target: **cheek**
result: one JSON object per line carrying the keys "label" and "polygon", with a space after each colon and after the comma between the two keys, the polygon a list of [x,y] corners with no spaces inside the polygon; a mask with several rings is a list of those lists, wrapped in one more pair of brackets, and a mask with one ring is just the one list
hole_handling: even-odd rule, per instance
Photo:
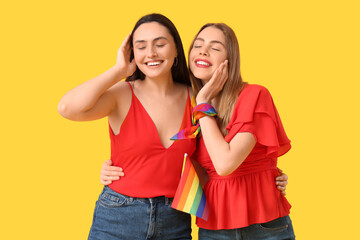
{"label": "cheek", "polygon": [[169,55],[173,58],[175,58],[177,56],[177,52],[176,48],[172,48],[167,51],[168,52],[168,56]]}
{"label": "cheek", "polygon": [[189,54],[189,59],[194,60],[194,58],[196,55],[195,51],[192,49]]}
{"label": "cheek", "polygon": [[224,56],[218,56],[215,63],[214,61],[213,63],[213,67],[214,71],[216,69],[227,59],[226,56],[222,55]]}
{"label": "cheek", "polygon": [[228,59],[227,53],[223,55],[223,62]]}
{"label": "cheek", "polygon": [[224,62],[227,58],[227,54],[226,53],[222,53],[218,55],[217,56],[217,57],[219,65]]}
{"label": "cheek", "polygon": [[138,51],[133,51],[133,55],[136,62],[140,57]]}
{"label": "cheek", "polygon": [[140,59],[134,56],[134,60],[136,65],[137,65],[140,69],[141,65],[139,60]]}
{"label": "cheek", "polygon": [[189,66],[191,70],[195,69],[195,64],[194,59],[195,61],[195,55],[193,51],[192,51],[189,53],[188,60],[189,58],[188,62],[189,60]]}
{"label": "cheek", "polygon": [[189,70],[194,73],[195,73],[196,69],[195,64],[193,62],[189,62],[188,67],[189,65]]}
{"label": "cheek", "polygon": [[144,53],[141,51],[134,51],[134,59],[136,64],[138,65],[144,58]]}

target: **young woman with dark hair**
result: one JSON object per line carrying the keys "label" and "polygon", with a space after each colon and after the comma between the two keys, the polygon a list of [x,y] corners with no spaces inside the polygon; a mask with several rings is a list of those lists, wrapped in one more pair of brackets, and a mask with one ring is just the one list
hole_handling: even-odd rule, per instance
{"label": "young woman with dark hair", "polygon": [[116,64],[104,73],[74,88],[64,95],[58,106],[59,113],[66,118],[77,121],[88,121],[108,117],[111,143],[111,158],[115,166],[121,166],[127,169],[126,176],[120,181],[114,181],[110,186],[105,186],[96,204],[89,239],[191,239],[191,219],[188,214],[174,210],[170,206],[178,184],[182,167],[182,161],[184,153],[193,153],[196,146],[196,140],[192,139],[182,142],[169,140],[172,136],[182,128],[191,126],[191,93],[189,77],[182,42],[176,29],[172,22],[164,16],[159,14],[150,14],[141,18],[136,24],[131,34],[126,37],[118,52]]}

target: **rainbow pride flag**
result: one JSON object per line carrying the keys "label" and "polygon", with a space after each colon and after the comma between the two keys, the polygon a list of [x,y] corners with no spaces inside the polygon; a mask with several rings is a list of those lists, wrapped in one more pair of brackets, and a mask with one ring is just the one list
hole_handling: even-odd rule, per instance
{"label": "rainbow pride flag", "polygon": [[199,178],[191,161],[187,154],[185,152],[182,174],[175,196],[171,207],[178,210],[194,215],[207,221],[209,212],[209,208],[206,199],[205,194],[200,183]]}

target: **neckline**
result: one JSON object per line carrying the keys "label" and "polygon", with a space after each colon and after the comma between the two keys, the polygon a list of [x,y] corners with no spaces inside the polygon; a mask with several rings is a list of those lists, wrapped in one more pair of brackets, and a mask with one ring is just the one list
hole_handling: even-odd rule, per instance
{"label": "neckline", "polygon": [[[147,116],[150,120],[154,129],[155,129],[157,137],[158,144],[165,150],[172,148],[176,141],[177,142],[179,141],[172,140],[172,142],[170,146],[166,148],[162,142],[161,141],[159,133],[154,121],[153,120],[141,102],[137,97],[134,92],[133,88],[132,87],[130,83],[130,85],[133,97],[132,101],[135,100],[137,101],[146,114]],[[189,102],[189,89],[187,86],[187,97],[182,119],[180,126],[178,130],[174,135],[182,129],[182,126],[184,122],[186,112]]]}

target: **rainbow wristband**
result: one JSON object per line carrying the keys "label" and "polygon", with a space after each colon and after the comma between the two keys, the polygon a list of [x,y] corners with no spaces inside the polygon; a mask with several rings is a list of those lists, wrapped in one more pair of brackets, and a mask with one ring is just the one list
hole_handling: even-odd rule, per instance
{"label": "rainbow wristband", "polygon": [[176,134],[171,138],[171,140],[190,139],[195,138],[199,135],[200,131],[201,131],[199,123],[199,119],[205,116],[212,116],[216,117],[217,113],[213,106],[207,103],[202,103],[195,106],[192,112],[192,127],[189,127],[182,130]]}
{"label": "rainbow wristband", "polygon": [[206,116],[212,116],[216,117],[217,116],[217,112],[216,111],[213,107],[213,106],[207,103],[203,103],[196,105],[193,110],[192,115],[192,123],[194,126],[198,124],[198,120],[203,117]]}

